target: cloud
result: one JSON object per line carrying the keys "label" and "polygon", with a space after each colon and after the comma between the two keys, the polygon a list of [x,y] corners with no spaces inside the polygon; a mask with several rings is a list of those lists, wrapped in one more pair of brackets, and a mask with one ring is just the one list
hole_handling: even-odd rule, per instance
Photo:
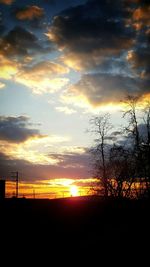
{"label": "cloud", "polygon": [[60,136],[52,134],[48,136],[40,133],[39,129],[32,128],[33,124],[30,122],[29,118],[25,116],[12,117],[0,116],[0,149],[3,153],[5,155],[11,159],[16,160],[25,160],[31,163],[44,165],[51,164],[57,164],[58,160],[49,155],[49,151],[52,149],[56,151],[56,145],[70,141],[70,138],[67,136]]}
{"label": "cloud", "polygon": [[69,78],[64,78],[63,75],[64,74],[68,73],[68,68],[56,63],[48,61],[42,61],[30,67],[22,69],[15,77],[15,81],[20,83],[28,87],[32,90],[33,93],[39,94],[49,92],[49,93],[53,93],[59,90],[63,87],[69,82]]}
{"label": "cloud", "polygon": [[90,56],[83,52],[83,53],[66,52],[63,56],[60,57],[60,59],[64,64],[70,68],[74,69],[74,70],[83,72],[83,71],[87,70],[91,70],[91,69],[99,67],[106,59],[105,58],[102,54],[102,51],[99,51],[102,49],[98,49],[100,50],[93,51]]}
{"label": "cloud", "polygon": [[5,29],[4,22],[4,17],[2,12],[0,12],[0,37],[2,35]]}
{"label": "cloud", "polygon": [[128,52],[127,60],[129,61],[133,69],[139,74],[142,79],[150,79],[150,68],[149,64],[150,60],[150,53],[148,45],[147,47],[140,47],[140,48],[136,50],[132,50]]}
{"label": "cloud", "polygon": [[13,78],[15,74],[17,74],[19,66],[19,64],[12,60],[10,60],[5,57],[1,55],[0,56],[0,77],[1,79],[5,79],[8,80]]}
{"label": "cloud", "polygon": [[57,162],[57,160],[50,157],[50,155],[49,157],[45,151],[45,147],[41,149],[41,146],[45,144],[46,141],[51,141],[44,136],[42,137],[31,138],[21,143],[13,143],[5,141],[0,141],[0,147],[2,152],[11,159],[16,160],[24,160],[28,162],[29,163],[43,165],[56,164]]}
{"label": "cloud", "polygon": [[150,4],[145,4],[145,5],[137,7],[134,11],[133,14],[132,19],[133,17],[133,26],[134,26],[136,30],[141,30],[142,28],[146,28],[150,27]]}
{"label": "cloud", "polygon": [[54,45],[49,41],[44,38],[40,39],[35,34],[28,30],[20,26],[16,26],[6,34],[0,39],[0,53],[4,56],[8,58],[15,58],[19,60],[17,61],[20,61],[26,57],[31,57],[40,54],[50,53],[54,49]]}
{"label": "cloud", "polygon": [[[82,179],[85,178],[90,177],[89,170],[89,155],[85,148],[84,153],[73,152],[71,153],[57,153],[45,154],[45,159],[44,156],[40,162],[40,157],[42,154],[35,151],[34,155],[34,159],[30,157],[30,150],[28,150],[28,155],[26,151],[25,157],[20,157],[16,155],[9,153],[6,154],[6,151],[0,153],[1,176],[9,178],[11,172],[16,170],[16,169],[22,173],[22,180],[26,181],[28,180],[32,181],[48,179],[48,180],[56,178],[60,179],[61,178],[78,179],[78,178]],[[39,153],[39,158],[37,157]]]}
{"label": "cloud", "polygon": [[150,65],[149,67],[150,57],[149,47],[150,43],[150,5],[149,1],[144,1],[141,0],[137,1],[137,5],[138,4],[133,10],[132,14],[132,18],[130,21],[131,25],[137,30],[136,44],[137,45],[128,51],[127,60],[130,64],[132,69],[139,78],[140,76],[140,86],[142,90],[148,93],[149,92],[150,72]]}
{"label": "cloud", "polygon": [[[50,29],[49,36],[51,38],[61,47],[63,48],[65,47],[72,51],[77,52],[84,52],[82,51],[90,52],[98,48],[109,49],[118,49],[119,51],[124,47],[128,46],[128,40],[130,44],[131,37],[125,30],[122,24],[121,18],[115,21],[117,16],[117,12],[122,10],[117,8],[114,15],[114,8],[116,8],[116,5],[110,9],[110,5],[109,5],[103,1],[101,3],[98,1],[91,1],[86,4],[77,7],[71,8],[63,12],[59,15],[54,18],[53,23]],[[93,17],[93,11],[95,11],[95,15]],[[108,40],[108,35],[109,37],[109,43]]]}
{"label": "cloud", "polygon": [[40,138],[44,137],[44,136],[40,134],[38,129],[33,129],[28,127],[32,125],[31,124],[29,121],[29,118],[24,116],[15,117],[9,116],[11,117],[1,116],[0,117],[0,140],[3,140],[14,143],[19,143],[24,142],[29,139],[32,138]]}
{"label": "cloud", "polygon": [[40,46],[38,38],[32,33],[23,28],[19,26],[17,26],[12,29],[12,30],[8,32],[8,34],[3,37],[4,38],[0,40],[0,50],[2,54],[8,57],[12,56],[26,56],[31,54],[31,53],[39,51],[39,50],[43,48]]}
{"label": "cloud", "polygon": [[[24,85],[29,88],[32,92],[36,94],[49,93],[53,93],[59,90],[69,83],[69,79],[63,76],[66,74],[70,71],[67,67],[51,61],[42,61],[36,64],[31,63],[27,68],[27,66],[30,61],[32,62],[32,57],[25,57],[24,59],[24,63],[22,62],[18,63],[18,62],[12,59],[8,59],[8,58],[2,55],[0,55],[0,79],[11,80]],[[2,87],[2,82],[1,84],[1,89]]]}
{"label": "cloud", "polygon": [[29,6],[22,8],[18,8],[15,13],[16,14],[16,18],[20,20],[27,20],[42,19],[40,18],[44,16],[44,9],[34,5],[33,6]]}
{"label": "cloud", "polygon": [[56,107],[55,109],[60,112],[62,112],[68,115],[70,115],[77,112],[75,111],[77,110],[71,109],[73,108],[69,108],[66,106],[58,106],[60,107]]}
{"label": "cloud", "polygon": [[73,85],[69,87],[64,96],[62,96],[66,101],[74,98],[74,102],[76,102],[78,97],[78,103],[85,105],[84,104],[84,102],[95,107],[100,106],[107,103],[117,103],[122,99],[128,94],[137,94],[139,93],[139,89],[138,82],[134,78],[118,75],[106,74],[99,73],[95,74],[90,74],[84,75],[82,76],[80,81]]}
{"label": "cloud", "polygon": [[89,157],[90,155],[86,149],[81,153],[77,152],[63,153],[62,154],[56,153],[58,154],[51,153],[50,156],[56,160],[58,160],[58,166],[64,169],[70,169],[68,168],[75,169],[77,168],[80,169],[87,167],[89,163]]}
{"label": "cloud", "polygon": [[10,5],[16,0],[0,0],[0,3],[8,5]]}
{"label": "cloud", "polygon": [[0,19],[0,37],[2,35],[5,29],[5,27],[2,23]]}
{"label": "cloud", "polygon": [[2,90],[5,86],[5,84],[0,81],[0,90]]}
{"label": "cloud", "polygon": [[[84,5],[79,6],[70,8],[62,12],[53,18],[53,22],[47,34],[50,40],[54,41],[58,45],[59,49],[63,50],[65,54],[64,60],[66,64],[76,66],[76,69],[80,69],[82,64],[80,57],[86,59],[86,57],[88,62],[87,64],[89,69],[90,63],[90,58],[92,66],[98,62],[95,61],[101,61],[101,57],[107,56],[118,55],[122,50],[130,48],[133,43],[134,35],[134,31],[130,28],[125,27],[125,20],[129,15],[126,9],[123,8],[121,1],[115,1],[116,4],[110,5],[110,1],[98,1],[89,1]],[[82,68],[86,68],[86,64],[83,62]]]}

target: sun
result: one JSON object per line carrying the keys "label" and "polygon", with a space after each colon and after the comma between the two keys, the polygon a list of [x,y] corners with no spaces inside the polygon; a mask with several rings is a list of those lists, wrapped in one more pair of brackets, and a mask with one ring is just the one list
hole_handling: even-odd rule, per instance
{"label": "sun", "polygon": [[77,186],[73,185],[74,186],[70,186],[70,190],[71,196],[78,196],[78,190]]}

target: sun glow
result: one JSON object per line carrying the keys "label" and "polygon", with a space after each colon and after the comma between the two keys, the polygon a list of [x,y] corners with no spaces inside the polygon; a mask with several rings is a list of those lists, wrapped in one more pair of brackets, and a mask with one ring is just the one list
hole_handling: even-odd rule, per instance
{"label": "sun glow", "polygon": [[78,187],[74,185],[70,187],[70,190],[71,196],[78,196]]}

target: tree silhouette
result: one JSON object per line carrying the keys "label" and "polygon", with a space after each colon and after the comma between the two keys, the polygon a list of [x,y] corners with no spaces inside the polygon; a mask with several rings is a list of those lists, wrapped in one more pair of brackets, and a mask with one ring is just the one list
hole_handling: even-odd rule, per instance
{"label": "tree silhouette", "polygon": [[[91,130],[96,136],[95,143],[91,150],[94,159],[93,170],[94,177],[98,179],[98,183],[96,187],[96,192],[102,194],[106,197],[111,196],[120,198],[125,197],[129,198],[133,197],[150,196],[150,102],[145,106],[144,110],[140,110],[140,114],[143,114],[143,120],[139,114],[139,101],[138,97],[128,96],[124,102],[126,105],[126,109],[123,113],[123,118],[126,119],[127,126],[122,128],[122,132],[118,131],[115,132],[115,138],[113,138],[112,125],[110,121],[110,114],[107,113],[102,116],[101,114],[91,119]],[[119,139],[117,137],[117,132],[124,141],[124,143],[119,143]]]}

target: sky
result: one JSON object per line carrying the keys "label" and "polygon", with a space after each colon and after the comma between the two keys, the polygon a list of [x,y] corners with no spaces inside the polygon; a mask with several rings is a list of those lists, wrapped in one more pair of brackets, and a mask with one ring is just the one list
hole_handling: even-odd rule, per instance
{"label": "sky", "polygon": [[121,124],[121,117],[120,113],[122,100],[128,95],[137,95],[143,103],[150,97],[150,51],[149,47],[150,41],[150,4],[148,0],[64,0],[23,1],[13,0],[0,0],[0,177],[10,180],[12,171],[19,171],[22,190],[32,192],[35,185],[39,188],[43,185],[52,195],[59,191],[61,195],[68,191],[67,186],[77,185],[81,192],[84,187],[88,190],[92,180],[91,167],[91,158],[89,150],[94,138],[87,131],[90,119],[93,115],[107,112],[111,113],[113,123],[116,127]]}

